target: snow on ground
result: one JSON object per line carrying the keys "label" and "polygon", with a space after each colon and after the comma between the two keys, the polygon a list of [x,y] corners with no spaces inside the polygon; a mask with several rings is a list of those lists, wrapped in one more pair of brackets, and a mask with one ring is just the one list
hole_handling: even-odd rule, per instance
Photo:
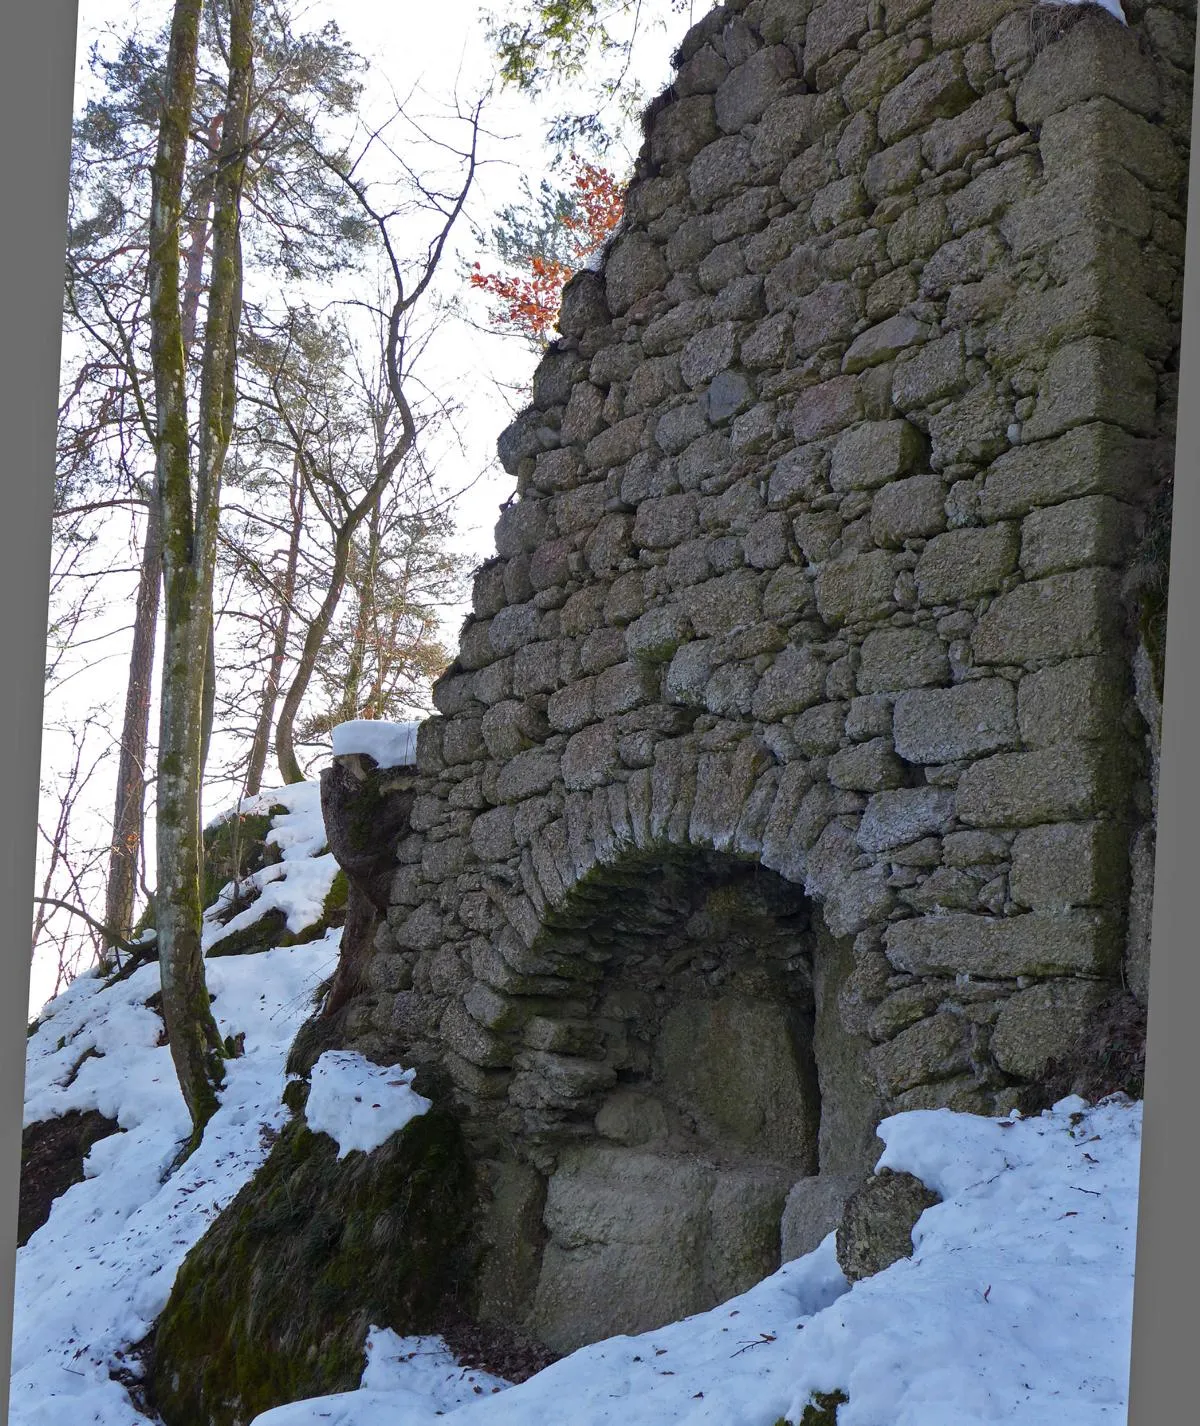
{"label": "snow on ground", "polygon": [[1123,9],[1122,0],[1039,0],[1040,4],[1055,6],[1079,5],[1093,3],[1104,9],[1123,23],[1127,23]]}
{"label": "snow on ground", "polygon": [[270,1133],[283,1127],[288,1113],[281,1105],[286,1055],[300,1024],[312,1013],[314,992],[336,963],[338,932],[317,942],[207,963],[214,1015],[223,1034],[246,1033],[244,1057],[227,1062],[221,1104],[198,1150],[164,1183],[163,1176],[190,1129],[168,1048],[156,1044],[162,1022],[144,1003],[159,987],[158,966],[150,963],[108,990],[92,975],[82,977],[43,1011],[44,1021],[29,1042],[25,1120],[30,1123],[78,1110],[99,1109],[124,1130],[95,1143],[84,1166],[87,1177],[56,1200],[48,1220],[17,1253],[10,1426],[61,1426],[68,1420],[107,1426],[145,1426],[123,1387],[109,1379],[109,1367],[124,1365],[115,1354],[145,1337],[164,1305],[183,1256],[266,1157]]}
{"label": "snow on ground", "polygon": [[[361,1390],[281,1407],[260,1416],[254,1426],[542,1426],[773,1426],[782,1416],[795,1423],[812,1392],[844,1391],[838,1426],[1043,1426],[1113,1426],[1125,1422],[1141,1106],[1118,1099],[1093,1107],[1069,1099],[1039,1117],[996,1120],[936,1111],[901,1114],[880,1125],[881,1165],[914,1173],[943,1196],[914,1229],[914,1256],[850,1288],[837,1266],[833,1238],[731,1302],[660,1330],[585,1347],[517,1387],[457,1366],[440,1340],[372,1330]],[[122,1131],[93,1146],[84,1179],[55,1202],[48,1221],[18,1253],[11,1426],[152,1426],[108,1373],[151,1328],[186,1252],[265,1158],[272,1132],[282,1127],[286,1053],[337,957],[337,931],[314,943],[207,962],[207,975],[221,1032],[246,1034],[244,1058],[229,1062],[220,1106],[197,1153],[163,1181],[189,1126],[158,1017],[144,1003],[158,988],[158,966],[148,965],[109,989],[87,974],[47,1007],[28,1048],[25,1123],[92,1108],[116,1120]],[[410,1088],[408,1073],[335,1052],[321,1057],[309,1102],[310,1124],[336,1138],[343,1153],[374,1144],[425,1103]],[[284,851],[280,895],[324,846],[314,826],[315,784],[264,794],[267,805],[287,802],[273,832]]]}
{"label": "snow on ground", "polygon": [[568,1421],[573,1426],[770,1426],[783,1416],[795,1423],[811,1393],[841,1390],[850,1398],[837,1415],[841,1426],[973,1426],[1005,1421],[1013,1426],[1114,1426],[1125,1423],[1141,1105],[1114,1101],[1092,1109],[1068,1099],[1038,1118],[997,1121],[939,1111],[897,1115],[879,1128],[887,1147],[880,1164],[915,1173],[945,1197],[924,1214],[914,1233],[915,1256],[849,1288],[837,1266],[832,1235],[812,1254],[785,1267],[743,1296],[711,1311],[636,1338],[621,1337],[583,1349],[502,1395],[487,1395],[442,1416],[403,1397],[367,1390],[274,1409],[257,1417],[256,1426],[431,1426],[436,1421],[484,1426],[534,1426],[543,1421]]}
{"label": "snow on ground", "polygon": [[[295,935],[319,921],[338,869],[335,859],[327,850],[318,783],[311,781],[271,790],[243,800],[238,809],[242,815],[264,815],[274,806],[284,806],[287,812],[276,815],[265,841],[280,848],[281,861],[270,864],[243,878],[237,888],[232,883],[223,888],[214,905],[206,910],[202,935],[205,953],[225,937],[250,926],[275,908],[284,911],[288,931]],[[221,924],[236,894],[244,898],[253,891],[258,893],[251,905]]]}
{"label": "snow on ground", "polygon": [[432,1102],[410,1088],[415,1071],[396,1066],[385,1070],[353,1052],[325,1051],[313,1066],[304,1114],[311,1130],[327,1134],[339,1144],[339,1160],[354,1150],[369,1152],[382,1145],[390,1136],[430,1108]]}
{"label": "snow on ground", "polygon": [[380,769],[414,765],[416,757],[416,741],[419,724],[415,722],[393,723],[375,720],[360,719],[343,722],[332,729],[332,749],[335,756],[358,753],[371,756]]}

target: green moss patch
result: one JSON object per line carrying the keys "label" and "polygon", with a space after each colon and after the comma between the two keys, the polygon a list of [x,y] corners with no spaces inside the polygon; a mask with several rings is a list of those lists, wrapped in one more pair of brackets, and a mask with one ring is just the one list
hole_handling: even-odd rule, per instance
{"label": "green moss patch", "polygon": [[204,849],[203,905],[210,906],[215,902],[224,886],[242,879],[281,858],[280,848],[267,842],[273,817],[287,811],[282,805],[273,807],[266,814],[235,814],[222,819],[204,831]]}
{"label": "green moss patch", "polygon": [[[796,1426],[836,1426],[838,1406],[848,1403],[849,1398],[838,1389],[831,1393],[814,1393],[809,1403],[805,1405],[798,1422]],[[792,1426],[791,1422],[786,1418],[780,1418],[773,1426]]]}
{"label": "green moss patch", "polygon": [[333,927],[343,924],[349,897],[349,882],[345,872],[339,866],[323,905],[321,921],[323,926]]}
{"label": "green moss patch", "polygon": [[457,1295],[465,1266],[464,1238],[473,1199],[471,1174],[457,1122],[435,1107],[369,1155],[355,1151],[339,1162],[335,1142],[295,1119],[283,1130],[255,1178],[245,1186],[185,1259],[156,1331],[152,1384],[155,1408],[169,1426],[244,1426],[262,1411],[289,1401],[353,1389],[361,1379],[367,1330],[373,1324],[405,1334],[431,1332]]}

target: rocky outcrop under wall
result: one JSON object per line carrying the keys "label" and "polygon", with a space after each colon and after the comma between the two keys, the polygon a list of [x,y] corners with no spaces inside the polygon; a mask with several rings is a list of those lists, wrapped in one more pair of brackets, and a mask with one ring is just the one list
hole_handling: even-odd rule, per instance
{"label": "rocky outcrop under wall", "polygon": [[492,1196],[481,1222],[477,1307],[562,1347],[681,1316],[749,1284],[789,1250],[819,1240],[870,1166],[879,1115],[925,1105],[994,1112],[1021,1102],[1123,979],[1144,996],[1144,932],[1129,926],[1131,844],[1144,885],[1149,762],[1133,674],[1136,634],[1120,592],[1149,504],[1170,465],[1179,325],[1194,6],[1126,0],[1127,28],[1096,8],[1033,7],[1021,0],[755,0],[715,10],[683,40],[674,87],[650,110],[646,148],[604,270],[574,279],[527,411],[499,442],[517,486],[474,587],[474,610],[420,737],[415,772],[390,776],[412,802],[385,913],[353,986],[308,1040],[417,1064],[457,1107]]}

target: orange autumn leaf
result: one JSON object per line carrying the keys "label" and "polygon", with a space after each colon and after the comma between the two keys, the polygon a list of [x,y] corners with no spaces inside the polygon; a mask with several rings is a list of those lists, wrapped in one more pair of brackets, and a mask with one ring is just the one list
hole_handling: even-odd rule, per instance
{"label": "orange autumn leaf", "polygon": [[622,187],[608,170],[574,157],[575,171],[572,181],[573,208],[562,217],[562,225],[570,237],[571,263],[535,254],[530,256],[524,274],[485,273],[477,261],[469,277],[470,285],[497,300],[498,306],[492,315],[493,325],[514,328],[536,339],[544,339],[558,314],[563,287],[575,272],[600,248],[619,223],[623,209]]}

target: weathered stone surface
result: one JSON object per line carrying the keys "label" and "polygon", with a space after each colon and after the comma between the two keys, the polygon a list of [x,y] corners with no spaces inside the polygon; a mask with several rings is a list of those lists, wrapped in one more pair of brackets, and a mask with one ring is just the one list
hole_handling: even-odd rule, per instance
{"label": "weathered stone surface", "polygon": [[898,547],[908,539],[928,537],[940,533],[946,526],[946,483],[939,475],[926,474],[893,481],[877,492],[871,508],[871,535],[876,544],[887,547]]}
{"label": "weathered stone surface", "polygon": [[719,136],[713,99],[706,94],[695,94],[683,97],[657,117],[650,136],[652,162],[660,169],[673,170],[682,167],[703,148]]}
{"label": "weathered stone surface", "polygon": [[930,629],[923,627],[884,629],[869,633],[863,641],[856,685],[860,693],[869,694],[935,686],[949,682],[950,668],[945,643]]}
{"label": "weathered stone surface", "polygon": [[721,1001],[695,1000],[681,1002],[664,1021],[657,1047],[658,1072],[671,1089],[671,1094],[710,1138],[751,1151],[760,1159],[802,1168],[815,1166],[819,1104],[810,1054],[797,1054],[797,1028],[784,1006],[725,996]]}
{"label": "weathered stone surface", "polygon": [[763,721],[775,721],[786,715],[801,712],[823,701],[828,666],[807,648],[789,648],[778,655],[770,668],[761,679],[754,695],[752,710],[755,717]]}
{"label": "weathered stone surface", "polygon": [[1022,740],[1030,747],[1052,746],[1067,738],[1081,740],[1101,739],[1120,740],[1120,722],[1129,684],[1129,672],[1118,657],[1110,656],[1071,659],[1025,676],[1018,687],[1018,715]]}
{"label": "weathered stone surface", "polygon": [[857,845],[867,852],[877,852],[912,842],[928,834],[947,830],[954,813],[954,793],[934,786],[882,791],[872,796],[869,800],[857,833]]}
{"label": "weathered stone surface", "polygon": [[907,422],[902,421],[867,422],[849,430],[839,439],[833,451],[829,477],[833,490],[872,489],[884,485],[911,470],[921,455],[923,443],[919,432]]}
{"label": "weathered stone surface", "polygon": [[966,824],[986,827],[1029,826],[1052,821],[1090,817],[1105,811],[1120,812],[1123,791],[1122,758],[1104,745],[1095,743],[1072,743],[1065,740],[1056,746],[1031,752],[998,754],[975,763],[963,773],[957,787],[957,813]]}
{"label": "weathered stone surface", "polygon": [[562,758],[562,776],[568,788],[586,789],[598,786],[612,776],[619,764],[615,730],[610,722],[593,725],[574,735],[568,742]]}
{"label": "weathered stone surface", "polygon": [[1132,531],[1132,509],[1104,495],[1091,495],[1046,509],[1033,511],[1022,523],[1020,565],[1027,579],[1094,565],[1119,565],[1127,555]]}
{"label": "weathered stone surface", "polygon": [[813,7],[808,19],[805,32],[804,69],[806,77],[814,74],[825,61],[838,52],[852,48],[869,27],[868,6],[865,0],[825,0]]}
{"label": "weathered stone surface", "polygon": [[878,116],[879,135],[882,142],[890,145],[939,118],[952,116],[967,107],[976,96],[967,81],[960,54],[949,51],[929,61],[917,69],[882,100]]}
{"label": "weathered stone surface", "polygon": [[972,639],[975,660],[981,664],[1017,664],[1101,654],[1105,649],[1120,646],[1120,616],[1117,577],[1108,570],[1089,569],[1052,576],[1025,584],[997,598],[980,619]]}
{"label": "weathered stone surface", "polygon": [[923,164],[919,134],[892,145],[873,155],[867,162],[864,183],[870,197],[876,202],[888,195],[904,191],[914,186],[921,174]]}
{"label": "weathered stone surface", "polygon": [[851,283],[840,282],[823,285],[795,304],[794,347],[797,356],[804,358],[831,344],[845,344],[850,338],[854,327],[861,315],[861,296]]}
{"label": "weathered stone surface", "polygon": [[969,1069],[971,1061],[971,1026],[964,1016],[948,1011],[940,1011],[911,1025],[886,1043],[875,1047],[869,1054],[869,1061],[883,1092],[890,1096],[897,1096],[920,1085],[949,1079]]}
{"label": "weathered stone surface", "polygon": [[999,129],[1014,132],[1012,99],[1006,90],[998,89],[980,99],[953,118],[937,120],[922,134],[922,153],[929,167],[937,173],[962,166],[971,156],[986,152],[991,138]]}
{"label": "weathered stone surface", "polygon": [[957,914],[923,917],[892,924],[884,934],[888,960],[899,970],[917,975],[970,975],[976,977],[1014,979],[1021,976],[1110,974],[1120,950],[1115,925],[1096,911],[1077,911],[1056,915],[1029,914],[1004,918]]}
{"label": "weathered stone surface", "polygon": [[834,787],[861,792],[875,792],[899,787],[903,780],[904,770],[888,738],[878,737],[843,750],[830,759],[829,776]]}
{"label": "weathered stone surface", "polygon": [[698,211],[705,212],[718,200],[735,191],[740,185],[739,175],[747,169],[750,151],[748,140],[740,135],[733,135],[712,142],[699,152],[689,167],[688,177],[691,199]]}
{"label": "weathered stone surface", "polygon": [[341,1032],[372,1057],[410,1053],[446,1086],[481,1156],[515,1156],[498,1219],[480,1241],[489,1297],[503,1318],[566,1346],[706,1308],[776,1266],[785,1188],[784,1244],[812,1246],[879,1154],[871,1133],[883,1113],[944,1106],[989,1114],[1039,1079],[1104,987],[1120,975],[1144,997],[1154,793],[1157,712],[1123,587],[1144,517],[1171,461],[1181,282],[1189,19],[1177,5],[1130,5],[1127,27],[1086,6],[1031,20],[1027,0],[732,0],[685,37],[677,82],[651,108],[646,146],[608,254],[567,286],[559,330],[533,380],[533,403],[501,437],[500,460],[518,486],[472,588],[472,612],[420,740],[406,831],[379,853],[392,881]]}
{"label": "weathered stone surface", "polygon": [[785,1263],[806,1255],[816,1249],[828,1234],[838,1226],[847,1199],[857,1186],[855,1179],[828,1173],[822,1173],[796,1181],[788,1194],[781,1220],[781,1260]]}
{"label": "weathered stone surface", "polygon": [[631,657],[653,663],[669,662],[680,646],[691,635],[692,627],[683,609],[677,605],[666,605],[648,611],[633,621],[626,630],[626,646]]}
{"label": "weathered stone surface", "polygon": [[823,620],[832,626],[878,619],[892,607],[896,572],[893,556],[886,551],[870,551],[841,556],[826,563],[817,575],[815,589],[818,609]]}
{"label": "weathered stone surface", "polygon": [[604,281],[598,274],[588,271],[576,273],[563,289],[561,305],[557,321],[558,331],[569,337],[579,337],[590,327],[604,324],[609,315],[604,296]]}
{"label": "weathered stone surface", "polygon": [[868,1181],[847,1203],[837,1230],[837,1253],[839,1265],[849,1282],[862,1280],[913,1254],[913,1231],[922,1213],[940,1201],[940,1197],[912,1175],[883,1170]]}
{"label": "weathered stone surface", "polygon": [[1152,117],[1159,108],[1160,94],[1154,70],[1129,29],[1108,23],[1077,25],[1058,42],[1043,49],[1016,93],[1016,118],[1024,125],[1041,124],[1055,113],[1098,96],[1106,97],[1137,113]]}
{"label": "weathered stone surface", "polygon": [[[618,1331],[638,1333],[690,1314],[711,1301],[715,1287],[722,1297],[746,1290],[778,1261],[780,1215],[788,1186],[779,1179],[718,1172],[681,1158],[601,1145],[568,1152],[549,1183],[544,1218],[549,1234],[531,1320],[540,1337],[557,1350],[569,1351],[602,1335],[616,1322]],[[718,1271],[718,1283],[710,1283],[706,1266],[710,1261]]]}
{"label": "weathered stone surface", "polygon": [[1098,96],[1066,109],[1057,111],[1045,118],[1039,140],[1039,149],[1047,173],[1076,168],[1084,157],[1092,162],[1116,159],[1152,188],[1169,187],[1178,178],[1179,157],[1165,129],[1110,97]]}
{"label": "weathered stone surface", "polygon": [[1008,522],[984,528],[950,530],[931,539],[924,549],[915,571],[917,590],[922,604],[932,606],[972,601],[984,594],[996,591],[1016,567],[1020,543],[1017,527]]}
{"label": "weathered stone surface", "polygon": [[633,529],[633,539],[637,545],[647,548],[667,548],[684,542],[695,533],[697,526],[696,499],[692,494],[677,494],[643,501],[638,510]]}
{"label": "weathered stone surface", "polygon": [[902,356],[897,362],[893,382],[893,400],[901,411],[918,410],[941,398],[949,396],[967,386],[967,377],[962,337],[959,333],[951,333]]}
{"label": "weathered stone surface", "polygon": [[1066,1053],[1087,1025],[1092,1014],[1112,992],[1112,984],[1078,979],[1062,979],[1050,981],[1016,993],[1007,1000],[997,1020],[991,1039],[991,1049],[998,1065],[1009,1074],[1032,1080],[1045,1072],[1051,1060]]}
{"label": "weathered stone surface", "polygon": [[795,72],[795,63],[791,52],[786,46],[778,45],[759,50],[743,64],[734,68],[716,91],[715,106],[717,123],[725,133],[737,133],[747,125],[759,119]]}
{"label": "weathered stone surface", "polygon": [[1016,693],[1009,681],[992,678],[968,682],[951,688],[916,690],[901,693],[894,702],[893,737],[897,754],[913,764],[936,764],[965,759],[1014,747],[1019,740]]}
{"label": "weathered stone surface", "polygon": [[1086,821],[1035,826],[1019,832],[1011,848],[1012,868],[1009,878],[1010,895],[1016,904],[1038,912],[1057,913],[1076,907],[1120,904],[1128,885],[1127,831],[1119,822]]}
{"label": "weathered stone surface", "polygon": [[712,380],[719,372],[729,367],[736,359],[738,348],[738,336],[734,323],[726,322],[717,326],[704,329],[691,338],[685,346],[679,360],[680,375],[687,386],[694,388]]}
{"label": "weathered stone surface", "polygon": [[1024,0],[934,0],[932,11],[932,40],[937,49],[963,45],[976,40],[987,39],[1006,14],[1026,9]]}
{"label": "weathered stone surface", "polygon": [[858,382],[851,376],[841,376],[804,390],[796,400],[793,417],[793,430],[797,442],[803,444],[832,434],[859,419],[862,409],[862,399]]}
{"label": "weathered stone surface", "polygon": [[1154,371],[1146,358],[1121,343],[1106,337],[1089,337],[1061,347],[1051,354],[1041,386],[1037,408],[1022,429],[1023,438],[1039,440],[1057,435],[1074,426],[1102,420],[1111,422],[1136,435],[1148,435],[1154,431],[1157,388]]}

